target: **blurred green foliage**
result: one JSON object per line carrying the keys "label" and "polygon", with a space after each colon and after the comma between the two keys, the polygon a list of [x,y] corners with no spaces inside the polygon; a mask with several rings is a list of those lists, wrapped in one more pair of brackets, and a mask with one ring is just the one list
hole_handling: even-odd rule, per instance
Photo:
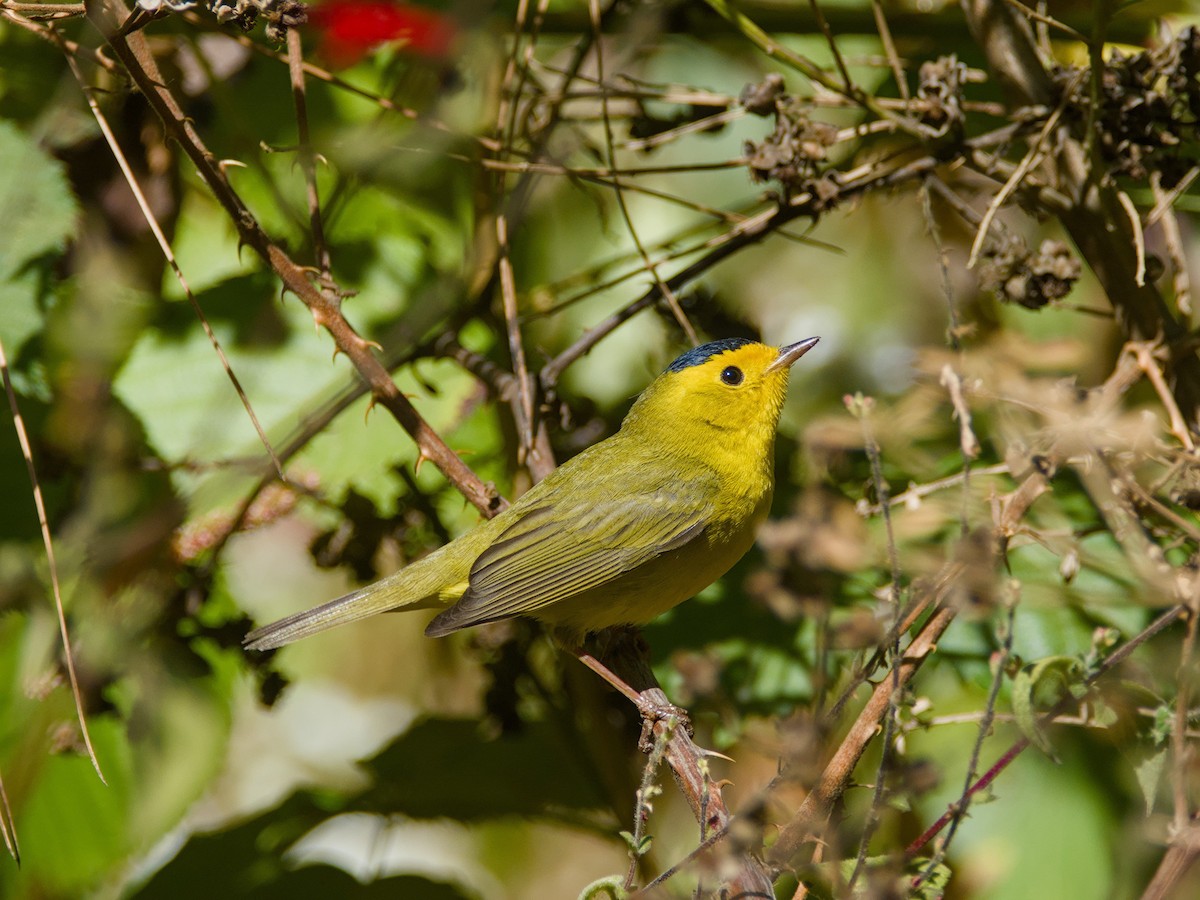
{"label": "blurred green foliage", "polygon": [[[641,767],[635,714],[524,622],[428,642],[419,616],[383,616],[262,657],[240,650],[245,631],[392,571],[479,520],[383,409],[372,409],[352,367],[258,259],[141,98],[90,56],[101,38],[77,15],[53,25],[71,41],[210,327],[286,468],[280,482],[181,284],[167,265],[42,17],[5,1],[0,29],[0,335],[44,495],[89,727],[106,785],[82,754],[33,499],[14,428],[0,434],[0,771],[23,861],[0,866],[0,897],[569,897],[624,868]],[[858,767],[810,880],[817,896],[842,895],[862,850],[860,891],[909,884],[934,845],[906,864],[901,851],[962,795],[982,719],[997,715],[972,770],[978,776],[1023,734],[1037,742],[974,803],[918,896],[1002,898],[1137,896],[1155,868],[1180,793],[1196,808],[1195,714],[1184,710],[1191,757],[1177,759],[1171,739],[1177,697],[1196,697],[1182,624],[1166,630],[1089,687],[1082,681],[1195,580],[1196,460],[1169,430],[1161,396],[1139,378],[1100,401],[1124,339],[1087,267],[1068,299],[1036,312],[1001,302],[962,267],[975,230],[939,204],[927,219],[916,181],[893,193],[868,193],[740,249],[677,293],[681,309],[704,336],[757,335],[777,344],[820,333],[823,344],[795,372],[779,445],[774,515],[758,546],[720,583],[645,629],[656,673],[672,699],[689,708],[700,741],[737,761],[710,760],[732,808],[750,808],[769,843],[839,743],[867,691],[852,687],[842,717],[823,718],[878,647],[892,621],[892,571],[902,600],[916,596],[957,562],[968,572],[941,598],[961,611],[900,703],[887,772],[876,745]],[[480,476],[510,497],[529,483],[507,397],[437,345],[448,334],[479,361],[510,369],[494,217],[506,212],[523,344],[534,373],[594,326],[788,196],[780,185],[753,184],[741,159],[772,127],[735,102],[744,86],[781,72],[791,94],[813,97],[812,83],[704,7],[619,7],[606,15],[610,121],[618,143],[728,112],[657,147],[616,150],[628,215],[658,269],[648,274],[616,197],[593,63],[565,85],[578,93],[559,107],[553,87],[592,37],[582,3],[560,3],[531,49],[506,155],[482,151],[504,108],[512,9],[462,19],[455,57],[433,60],[387,45],[329,80],[306,81],[326,243],[314,245],[285,58],[256,30],[251,51],[203,10],[156,20],[145,29],[173,91],[268,234],[307,265],[327,248],[346,317],[379,351],[418,410]],[[541,410],[559,460],[613,431],[632,398],[686,341],[674,314],[661,302],[633,318],[568,368]],[[985,65],[955,5],[883,3],[909,71],[943,54]],[[898,94],[867,2],[822,3],[857,85],[888,100]],[[661,771],[643,882],[696,848],[697,826]],[[844,174],[906,152],[896,132],[842,136],[820,166]],[[1192,21],[1184,3],[1124,6],[1109,25],[1123,42]],[[790,34],[769,6],[747,13],[828,74],[840,71],[819,33]],[[1050,455],[1047,492],[1007,534],[992,533],[1013,491]],[[943,367],[962,375],[981,451],[968,467]],[[1011,208],[997,219],[1032,245],[1061,231]],[[826,91],[825,124],[849,130],[870,116]],[[895,503],[885,521],[866,443],[871,432]],[[1172,272],[1158,279],[1185,327],[1194,327]],[[1051,12],[1084,29],[1090,4],[1050,3]],[[842,401],[857,391],[876,398],[864,428]],[[1076,720],[1047,727],[1043,714],[1069,695]],[[679,897],[708,882],[690,870],[670,884]],[[969,135],[1000,126],[987,107],[968,121]],[[1000,90],[971,81],[970,100],[997,104]],[[996,188],[962,182],[980,209]],[[1054,52],[1077,63],[1082,46],[1064,38]],[[1128,193],[1147,211],[1155,195],[1131,182]],[[951,261],[944,283],[933,221]],[[889,788],[881,806],[869,787],[880,776]],[[1190,213],[1177,222],[1194,255]],[[782,765],[795,780],[765,790]]]}

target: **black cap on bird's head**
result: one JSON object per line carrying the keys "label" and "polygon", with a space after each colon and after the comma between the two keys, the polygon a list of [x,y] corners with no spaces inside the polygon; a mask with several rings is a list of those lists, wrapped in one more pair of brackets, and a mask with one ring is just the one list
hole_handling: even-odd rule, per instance
{"label": "black cap on bird's head", "polygon": [[667,367],[666,372],[677,372],[689,367],[702,364],[714,356],[722,353],[755,343],[754,341],[744,338],[727,338],[699,345],[681,354]]}

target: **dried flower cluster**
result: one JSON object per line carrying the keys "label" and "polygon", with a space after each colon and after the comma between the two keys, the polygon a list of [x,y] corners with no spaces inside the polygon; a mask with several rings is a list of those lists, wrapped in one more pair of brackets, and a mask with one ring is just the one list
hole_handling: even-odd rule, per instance
{"label": "dried flower cluster", "polygon": [[963,89],[966,82],[970,80],[968,67],[953,54],[922,63],[919,70],[916,106],[920,111],[922,123],[934,129],[938,135],[961,130],[965,117],[963,106]]}
{"label": "dried flower cluster", "polygon": [[1001,301],[1022,305],[1029,309],[1039,309],[1067,295],[1081,275],[1081,263],[1064,242],[1051,239],[1044,240],[1036,252],[1030,251],[1023,238],[1008,234],[983,256],[980,273],[981,286],[995,293]]}
{"label": "dried flower cluster", "polygon": [[772,73],[762,83],[747,85],[739,99],[744,108],[755,115],[776,117],[774,131],[760,142],[746,142],[745,149],[748,166],[755,181],[779,181],[789,194],[809,192],[818,200],[820,208],[832,208],[839,192],[833,174],[825,171],[829,148],[837,142],[838,132],[834,126],[810,118],[802,101],[785,92],[783,78]]}
{"label": "dried flower cluster", "polygon": [[1063,90],[1073,92],[1068,98],[1076,116],[1087,122],[1093,117],[1098,148],[1109,165],[1108,175],[1145,179],[1151,171],[1160,171],[1163,185],[1171,188],[1193,164],[1188,147],[1196,142],[1200,108],[1200,31],[1188,26],[1170,43],[1128,57],[1115,49],[1105,64],[1098,85],[1100,103],[1093,114],[1090,82],[1076,78],[1076,70],[1063,67],[1055,73],[1056,82]]}
{"label": "dried flower cluster", "polygon": [[288,29],[304,24],[307,20],[307,7],[298,0],[210,0],[207,6],[221,24],[235,24],[245,31],[251,30],[260,18],[266,23],[265,29],[268,38],[273,41],[284,41]]}

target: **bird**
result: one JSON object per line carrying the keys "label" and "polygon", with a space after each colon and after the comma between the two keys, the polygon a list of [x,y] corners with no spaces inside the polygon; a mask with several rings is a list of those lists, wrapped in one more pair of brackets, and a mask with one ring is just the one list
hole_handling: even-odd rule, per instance
{"label": "bird", "polygon": [[774,445],[791,366],[819,342],[813,337],[778,348],[742,338],[727,338],[697,346],[679,355],[637,398],[617,432],[566,461],[499,514],[392,575],[342,597],[253,630],[244,639],[247,649],[267,650],[386,611],[437,609],[424,634],[438,638],[473,626],[520,616],[539,620],[567,645],[579,646],[588,635],[611,627],[644,625],[720,578],[751,548],[757,527],[768,515],[774,484]]}

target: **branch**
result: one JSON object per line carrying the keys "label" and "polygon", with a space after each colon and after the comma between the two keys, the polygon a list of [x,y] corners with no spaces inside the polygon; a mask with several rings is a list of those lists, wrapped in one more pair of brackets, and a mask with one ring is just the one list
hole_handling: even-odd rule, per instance
{"label": "branch", "polygon": [[372,350],[372,343],[359,336],[342,314],[337,290],[320,291],[309,281],[308,270],[294,261],[264,230],[229,182],[224,171],[174,97],[159,70],[143,34],[121,35],[124,7],[112,0],[87,0],[88,17],[105,38],[120,63],[163,123],[167,133],[179,143],[231,220],[242,244],[249,246],[278,275],[286,289],[297,295],[311,312],[317,325],[328,330],[338,351],[345,353],[374,394],[418,445],[422,458],[430,460],[484,515],[493,515],[503,508],[503,502],[494,488],[486,484],[454,453],[402,393]]}
{"label": "branch", "polygon": [[[649,739],[651,746],[665,740],[664,757],[701,828],[701,840],[710,846],[709,836],[727,836],[731,816],[722,796],[720,784],[709,778],[706,752],[696,745],[685,727],[670,728],[667,719],[654,721]],[[634,632],[616,632],[603,661],[617,675],[653,704],[670,705],[647,661],[645,643]],[[772,878],[764,864],[747,849],[738,849],[730,856],[734,864],[731,873],[723,877],[723,885],[731,897],[749,898],[754,897],[773,898]]]}
{"label": "branch", "polygon": [[767,862],[776,871],[791,867],[804,845],[812,839],[812,831],[825,820],[846,789],[855,768],[872,740],[879,731],[879,723],[886,714],[894,696],[905,687],[936,648],[936,643],[955,617],[956,609],[941,607],[923,626],[907,649],[894,673],[877,684],[872,694],[847,735],[794,816],[781,831],[779,837],[767,853]]}

